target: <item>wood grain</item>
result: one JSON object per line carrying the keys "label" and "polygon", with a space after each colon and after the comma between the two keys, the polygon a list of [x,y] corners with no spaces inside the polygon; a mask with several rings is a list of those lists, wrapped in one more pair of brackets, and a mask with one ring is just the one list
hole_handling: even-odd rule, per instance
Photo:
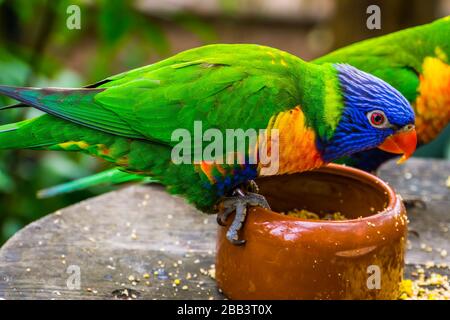
{"label": "wood grain", "polygon": [[[202,214],[180,198],[168,194],[159,186],[133,186],[90,199],[47,216],[27,226],[10,239],[0,250],[0,298],[7,299],[223,299],[224,297],[216,288],[213,268],[216,230],[215,217]],[[416,265],[424,265],[429,261],[450,264],[450,257],[441,255],[442,250],[450,251],[450,189],[445,186],[445,181],[450,173],[450,162],[433,160],[410,159],[404,166],[398,166],[393,162],[387,163],[379,172],[380,176],[387,181],[406,199],[421,199],[427,204],[425,208],[414,208],[408,211],[410,222],[410,249],[407,253],[407,273],[411,273]],[[79,267],[81,284],[79,289],[66,285],[71,275],[67,271],[69,266]],[[439,272],[449,274],[448,268]]]}

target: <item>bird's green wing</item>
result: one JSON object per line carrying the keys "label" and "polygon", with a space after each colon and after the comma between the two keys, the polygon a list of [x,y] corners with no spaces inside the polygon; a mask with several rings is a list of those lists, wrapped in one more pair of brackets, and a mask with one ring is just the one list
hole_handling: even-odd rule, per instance
{"label": "bird's green wing", "polygon": [[96,186],[103,185],[113,185],[139,181],[145,183],[156,183],[159,181],[154,178],[125,172],[116,167],[109,169],[90,176],[85,177],[64,183],[41,190],[37,194],[38,198],[48,198],[85,189]]}
{"label": "bird's green wing", "polygon": [[[159,63],[125,73],[111,78],[98,88],[106,89],[94,97],[103,107],[114,112],[127,122],[134,129],[151,140],[170,144],[172,132],[179,127],[193,132],[194,121],[202,121],[203,129],[214,128],[222,129],[238,127],[244,129],[265,127],[271,115],[299,104],[298,82],[296,82],[294,69],[280,64],[272,65],[273,55],[282,55],[281,51],[259,46],[214,45],[187,51]],[[285,60],[294,59],[287,56]]]}
{"label": "bird's green wing", "polygon": [[215,45],[190,50],[158,63],[110,78],[94,88],[72,89],[47,89],[0,87],[0,91],[18,100],[61,118],[102,131],[126,137],[145,139],[171,145],[171,136],[175,129],[186,129],[193,132],[194,121],[202,121],[203,129],[214,128],[224,130],[228,128],[264,128],[273,114],[292,108],[301,103],[295,67],[303,62],[299,59],[275,49],[253,45]]}

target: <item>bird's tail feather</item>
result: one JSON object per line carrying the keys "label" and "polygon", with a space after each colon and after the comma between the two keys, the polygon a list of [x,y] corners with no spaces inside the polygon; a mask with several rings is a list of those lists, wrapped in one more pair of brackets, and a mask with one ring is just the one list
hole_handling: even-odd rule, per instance
{"label": "bird's tail feather", "polygon": [[4,95],[15,100],[17,100],[21,102],[19,103],[13,104],[0,107],[0,110],[10,109],[13,108],[26,107],[27,103],[31,103],[33,99],[29,99],[33,96],[33,92],[32,90],[37,88],[29,88],[19,87],[0,85],[0,94]]}
{"label": "bird's tail feather", "polygon": [[[9,149],[32,148],[36,148],[41,146],[43,142],[37,142],[31,133],[29,124],[34,120],[26,120],[18,122],[2,125],[0,125],[0,149]],[[25,107],[28,106],[23,103],[24,101],[17,99],[17,90],[22,88],[16,87],[6,86],[0,85],[0,94],[4,95],[17,100],[21,101],[21,103],[11,104],[13,105],[0,106],[0,110],[4,110],[9,109]]]}
{"label": "bird's tail feather", "polygon": [[[46,115],[41,117],[8,124],[0,125],[0,150],[11,149],[35,149],[44,148],[59,143],[52,135],[51,130],[53,129],[50,117]],[[40,130],[38,134],[36,130],[40,128],[47,128],[47,131]]]}
{"label": "bird's tail feather", "polygon": [[101,185],[113,185],[131,182],[154,183],[158,182],[156,179],[136,174],[131,174],[123,171],[117,168],[113,168],[108,170],[89,176],[41,190],[37,194],[38,198],[48,198],[76,191],[82,190]]}
{"label": "bird's tail feather", "polygon": [[18,129],[19,129],[19,123],[10,123],[12,124],[8,124],[0,126],[0,134],[3,133],[14,131]]}

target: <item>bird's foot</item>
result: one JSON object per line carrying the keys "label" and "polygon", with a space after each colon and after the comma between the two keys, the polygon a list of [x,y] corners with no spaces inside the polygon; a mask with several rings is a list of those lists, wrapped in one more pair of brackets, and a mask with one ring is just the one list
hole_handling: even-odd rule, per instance
{"label": "bird's foot", "polygon": [[244,223],[246,218],[248,206],[260,206],[267,209],[271,209],[263,195],[249,192],[245,193],[240,189],[236,189],[232,196],[224,199],[222,203],[223,207],[223,212],[219,213],[217,217],[218,225],[225,226],[227,218],[234,212],[236,212],[235,216],[226,234],[227,239],[234,245],[243,245],[246,241],[239,238],[238,234]]}

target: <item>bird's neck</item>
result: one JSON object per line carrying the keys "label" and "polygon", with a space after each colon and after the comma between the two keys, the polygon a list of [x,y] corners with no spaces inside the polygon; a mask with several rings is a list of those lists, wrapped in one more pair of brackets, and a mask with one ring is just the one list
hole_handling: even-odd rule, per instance
{"label": "bird's neck", "polygon": [[334,65],[326,63],[322,65],[308,65],[312,70],[312,76],[303,78],[303,82],[299,83],[302,91],[302,99],[299,103],[306,117],[308,126],[312,127],[316,131],[319,142],[326,142],[332,138],[341,118],[344,108],[344,99],[342,89],[340,84],[338,71]]}
{"label": "bird's neck", "polygon": [[[271,169],[275,168],[278,170],[266,170],[267,166],[260,162],[258,166],[259,175],[274,175],[294,173],[310,170],[324,165],[320,152],[316,149],[316,134],[314,130],[307,125],[305,115],[301,108],[298,106],[290,110],[282,112],[272,117],[267,128],[268,135],[272,135],[265,138],[267,142],[267,151],[271,159]],[[278,138],[273,140],[273,135],[275,131]],[[277,143],[276,148],[273,143]]]}
{"label": "bird's neck", "polygon": [[450,66],[439,59],[434,57],[426,57],[423,63],[422,72],[420,75],[419,94],[414,104],[416,116],[416,129],[421,144],[427,143],[434,139],[447,125],[450,121]]}
{"label": "bird's neck", "polygon": [[[268,135],[274,128],[278,133],[278,149],[274,151],[272,140],[266,137],[267,145],[267,151],[272,159],[271,168],[277,167],[277,171],[270,170],[266,171],[264,165],[259,162],[258,169],[259,175],[287,174],[311,170],[324,165],[323,150],[319,150],[318,146],[324,147],[332,138],[341,118],[344,107],[343,97],[338,78],[338,72],[332,64],[325,64],[320,66],[309,65],[307,70],[301,70],[303,77],[300,77],[299,87],[301,92],[301,100],[296,107],[273,116],[270,120],[267,129]],[[273,165],[274,158],[278,166]]]}

